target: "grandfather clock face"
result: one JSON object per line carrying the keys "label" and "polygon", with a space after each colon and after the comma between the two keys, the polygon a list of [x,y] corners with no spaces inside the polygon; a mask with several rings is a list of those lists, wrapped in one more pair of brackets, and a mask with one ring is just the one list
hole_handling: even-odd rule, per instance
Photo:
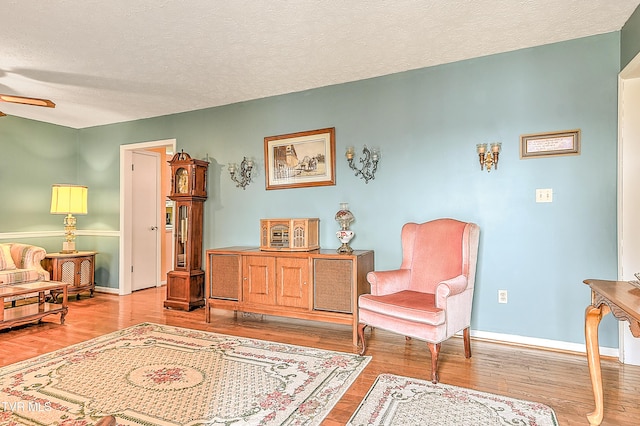
{"label": "grandfather clock face", "polygon": [[176,171],[175,182],[176,187],[174,192],[178,194],[187,194],[189,191],[189,178],[188,171],[184,168],[180,168]]}
{"label": "grandfather clock face", "polygon": [[208,162],[201,160],[192,159],[187,153],[181,152],[174,155],[170,162],[172,177],[170,198],[174,196],[178,198],[191,197],[198,198],[204,200],[207,198],[207,174]]}

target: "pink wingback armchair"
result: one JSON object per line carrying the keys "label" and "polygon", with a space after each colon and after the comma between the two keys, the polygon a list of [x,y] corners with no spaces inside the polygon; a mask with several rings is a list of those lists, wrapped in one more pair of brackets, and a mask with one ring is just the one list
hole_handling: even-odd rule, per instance
{"label": "pink wingback armchair", "polygon": [[431,353],[431,379],[434,384],[438,381],[438,359],[441,343],[458,332],[463,331],[465,355],[468,359],[471,355],[469,329],[470,325],[479,239],[479,228],[476,224],[450,219],[439,219],[420,224],[408,223],[402,227],[402,243],[403,259],[399,270],[368,272],[367,279],[371,286],[371,294],[364,294],[359,297],[359,319],[358,334],[361,345],[360,355],[366,351],[365,332],[366,326],[376,327],[426,341]]}

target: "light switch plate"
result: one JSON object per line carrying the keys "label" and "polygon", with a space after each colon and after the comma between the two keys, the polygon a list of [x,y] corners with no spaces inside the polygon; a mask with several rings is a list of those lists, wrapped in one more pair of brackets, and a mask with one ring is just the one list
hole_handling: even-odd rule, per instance
{"label": "light switch plate", "polygon": [[549,203],[553,201],[553,190],[551,189],[536,189],[536,202],[539,203]]}

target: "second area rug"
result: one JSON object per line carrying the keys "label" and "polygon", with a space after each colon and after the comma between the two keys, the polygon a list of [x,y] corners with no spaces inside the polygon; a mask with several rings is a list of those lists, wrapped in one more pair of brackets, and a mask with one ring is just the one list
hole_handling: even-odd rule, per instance
{"label": "second area rug", "polygon": [[81,426],[94,424],[101,417],[111,414],[117,418],[118,425],[318,425],[329,412],[368,363],[370,357],[243,338],[149,323],[144,323],[0,369],[0,424]]}
{"label": "second area rug", "polygon": [[554,410],[543,404],[514,399],[439,383],[435,385],[428,381],[382,373],[378,378],[348,423],[352,426],[371,425],[390,425],[407,426],[411,425],[428,426],[447,426],[451,425],[464,426],[510,425],[529,426],[558,426]]}

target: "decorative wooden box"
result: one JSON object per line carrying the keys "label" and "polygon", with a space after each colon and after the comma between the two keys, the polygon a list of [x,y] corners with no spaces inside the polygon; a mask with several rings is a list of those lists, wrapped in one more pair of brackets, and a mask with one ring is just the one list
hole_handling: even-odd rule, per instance
{"label": "decorative wooden box", "polygon": [[311,251],[319,248],[319,218],[287,218],[283,219],[260,219],[261,237],[260,249],[267,251]]}

